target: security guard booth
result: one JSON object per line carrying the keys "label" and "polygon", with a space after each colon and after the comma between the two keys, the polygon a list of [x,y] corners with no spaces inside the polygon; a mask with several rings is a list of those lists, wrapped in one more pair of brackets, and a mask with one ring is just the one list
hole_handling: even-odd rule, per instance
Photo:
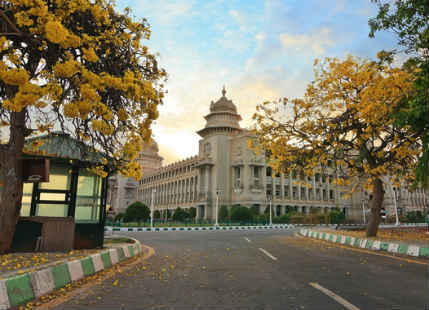
{"label": "security guard booth", "polygon": [[[88,146],[64,133],[55,133],[44,136],[26,140],[26,146],[24,162],[24,183],[21,213],[12,244],[12,250],[17,251],[67,251],[72,249],[95,248],[103,247],[106,212],[107,178],[102,178],[86,169],[101,161],[102,154],[91,150]],[[43,145],[35,153],[29,150],[36,141],[42,141]]]}

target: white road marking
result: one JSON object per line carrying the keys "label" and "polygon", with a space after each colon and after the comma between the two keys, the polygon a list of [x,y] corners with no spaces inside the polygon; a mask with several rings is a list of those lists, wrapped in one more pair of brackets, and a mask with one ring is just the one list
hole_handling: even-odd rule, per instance
{"label": "white road marking", "polygon": [[245,240],[250,243],[252,241],[246,237],[244,237]]}
{"label": "white road marking", "polygon": [[310,282],[309,284],[313,287],[319,290],[333,299],[342,305],[346,308],[350,310],[360,310],[360,309],[341,297],[337,295],[328,289],[327,289],[323,287],[317,283]]}
{"label": "white road marking", "polygon": [[263,252],[265,254],[272,259],[276,261],[278,259],[272,255],[268,252],[262,248],[259,248],[259,250]]}

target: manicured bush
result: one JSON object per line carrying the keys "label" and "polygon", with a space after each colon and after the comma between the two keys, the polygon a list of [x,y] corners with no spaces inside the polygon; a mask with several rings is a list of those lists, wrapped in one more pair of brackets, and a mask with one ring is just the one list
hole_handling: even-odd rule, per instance
{"label": "manicured bush", "polygon": [[289,214],[286,214],[282,215],[283,216],[273,218],[273,223],[286,224],[290,223],[290,216]]}
{"label": "manicured bush", "polygon": [[345,213],[337,209],[333,209],[329,214],[329,220],[331,224],[338,224],[343,223],[345,219]]}
{"label": "manicured bush", "polygon": [[407,212],[406,216],[408,224],[409,223],[414,223],[425,222],[425,216],[423,212],[421,211],[409,211],[411,212]]}
{"label": "manicured bush", "polygon": [[150,210],[144,203],[140,202],[134,202],[127,208],[124,217],[124,221],[127,222],[138,221],[136,222],[147,221],[150,217]]}
{"label": "manicured bush", "polygon": [[239,206],[237,207],[233,207],[231,211],[231,221],[244,222],[250,222],[253,220],[253,216],[251,210],[248,208],[243,206]]}
{"label": "manicured bush", "polygon": [[196,217],[197,209],[194,207],[192,207],[188,209],[188,212],[191,218],[194,219]]}
{"label": "manicured bush", "polygon": [[220,207],[219,214],[219,219],[221,220],[225,220],[229,218],[229,214],[227,206],[224,205]]}
{"label": "manicured bush", "polygon": [[190,214],[185,210],[179,207],[175,210],[175,211],[172,217],[173,220],[176,221],[184,221],[186,219],[190,218]]}
{"label": "manicured bush", "polygon": [[160,219],[161,217],[161,212],[159,210],[155,210],[153,214],[154,219]]}
{"label": "manicured bush", "polygon": [[125,215],[124,213],[118,213],[115,217],[114,219],[115,223],[116,221],[120,221],[123,220],[123,219]]}

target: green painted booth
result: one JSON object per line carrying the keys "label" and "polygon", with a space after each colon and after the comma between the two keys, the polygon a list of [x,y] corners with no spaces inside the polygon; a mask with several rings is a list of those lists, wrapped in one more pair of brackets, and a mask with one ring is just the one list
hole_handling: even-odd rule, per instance
{"label": "green painted booth", "polygon": [[45,136],[26,140],[26,146],[30,147],[36,140],[40,140],[44,143],[38,150],[36,155],[27,149],[24,161],[24,176],[27,168],[37,161],[49,159],[49,182],[37,181],[38,175],[27,176],[27,180],[24,184],[21,213],[11,248],[16,251],[50,251],[54,250],[65,251],[70,249],[95,248],[102,247],[104,239],[104,226],[106,214],[106,204],[107,178],[102,178],[86,169],[101,158],[101,154],[90,150],[86,145],[62,133],[56,133]]}

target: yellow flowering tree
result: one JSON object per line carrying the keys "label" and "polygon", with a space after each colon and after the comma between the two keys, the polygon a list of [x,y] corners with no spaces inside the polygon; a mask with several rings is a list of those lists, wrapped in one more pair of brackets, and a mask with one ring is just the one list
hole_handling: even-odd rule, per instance
{"label": "yellow flowering tree", "polygon": [[349,56],[344,61],[328,58],[321,63],[315,62],[315,80],[309,84],[303,98],[290,100],[285,98],[277,102],[267,102],[258,106],[254,118],[256,122],[256,133],[260,148],[265,149],[269,155],[273,167],[286,173],[293,169],[299,170],[309,175],[332,162],[336,170],[332,182],[340,186],[345,186],[353,190],[359,184],[363,184],[364,188],[371,192],[370,209],[370,217],[367,229],[367,236],[376,236],[380,220],[380,211],[384,196],[382,176],[390,176],[397,182],[401,179],[410,178],[420,150],[421,142],[417,137],[395,124],[392,114],[401,109],[412,88],[413,76],[409,73],[398,68],[393,68],[387,63],[363,60]]}
{"label": "yellow flowering tree", "polygon": [[[22,192],[22,166],[20,161],[25,137],[55,130],[60,130],[104,153],[112,168],[130,176],[140,178],[141,169],[134,161],[144,142],[151,138],[151,124],[158,116],[157,106],[162,103],[164,93],[162,84],[166,77],[165,71],[159,67],[156,58],[141,41],[150,39],[150,29],[146,19],[134,21],[128,9],[122,13],[116,9],[112,0],[11,0],[0,2],[0,94],[1,98],[0,117],[3,132],[9,132],[9,139],[0,149],[1,170],[3,182],[0,205],[0,253],[8,250],[20,211]],[[93,170],[105,176],[105,172],[99,167],[107,162],[105,158]]]}

